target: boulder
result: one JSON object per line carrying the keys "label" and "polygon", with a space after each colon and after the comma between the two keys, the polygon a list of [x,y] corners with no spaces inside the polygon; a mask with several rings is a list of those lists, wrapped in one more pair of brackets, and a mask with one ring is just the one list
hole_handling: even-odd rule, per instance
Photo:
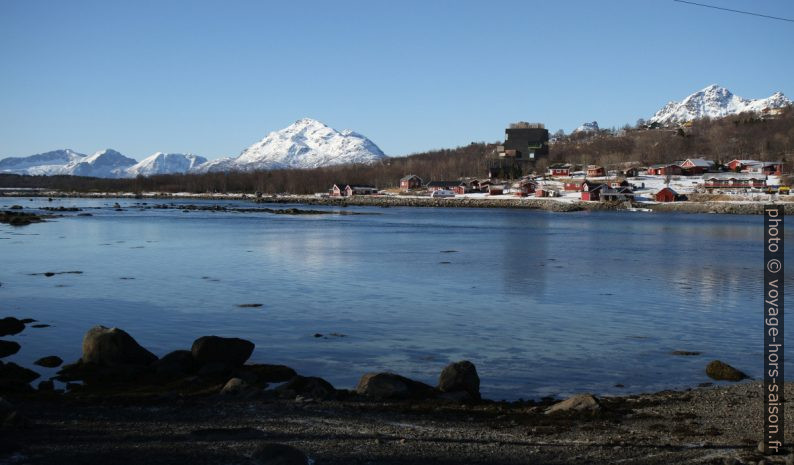
{"label": "boulder", "polygon": [[336,396],[336,389],[329,383],[323,379],[318,377],[308,377],[297,375],[284,384],[275,388],[279,393],[288,397],[294,397],[298,395],[317,400],[323,400],[332,398]]}
{"label": "boulder", "polygon": [[57,373],[56,379],[61,382],[80,381],[93,385],[98,384],[122,384],[139,381],[150,372],[150,368],[142,365],[121,364],[111,365],[101,365],[94,363],[84,363],[82,359],[72,364],[63,365]]}
{"label": "boulder", "polygon": [[249,341],[237,338],[226,338],[215,336],[205,336],[194,340],[191,350],[194,360],[200,364],[216,363],[223,363],[229,366],[234,367],[241,366],[248,360],[254,349],[255,345]]}
{"label": "boulder", "polygon": [[54,382],[51,380],[43,380],[39,382],[38,386],[38,390],[41,391],[45,391],[49,392],[54,391],[55,385],[54,387]]}
{"label": "boulder", "polygon": [[600,405],[597,398],[589,394],[581,394],[579,395],[575,395],[563,401],[557,403],[546,409],[545,413],[549,414],[557,412],[592,412],[600,410]]}
{"label": "boulder", "polygon": [[39,359],[34,362],[35,365],[37,365],[48,368],[54,368],[60,366],[63,362],[62,358],[55,356],[47,356]]}
{"label": "boulder", "polygon": [[0,320],[0,336],[4,336],[17,334],[23,331],[26,325],[20,320],[16,318],[12,317],[6,317],[1,319]]}
{"label": "boulder", "polygon": [[252,454],[252,462],[257,465],[307,465],[309,462],[308,457],[301,451],[289,445],[273,443],[260,445]]}
{"label": "boulder", "polygon": [[7,363],[0,362],[0,391],[7,392],[27,392],[32,390],[29,383],[40,376],[38,373],[11,362]]}
{"label": "boulder", "polygon": [[85,334],[82,345],[82,362],[106,366],[121,365],[148,365],[157,360],[156,356],[141,346],[126,332],[117,328],[107,328],[103,326],[95,326]]}
{"label": "boulder", "polygon": [[356,388],[357,393],[364,396],[376,399],[419,399],[433,396],[433,388],[430,386],[393,373],[366,373],[360,380]]}
{"label": "boulder", "polygon": [[212,362],[204,365],[197,371],[197,375],[204,378],[214,378],[227,377],[231,372],[231,371],[227,364],[220,362]]}
{"label": "boulder", "polygon": [[439,377],[438,388],[441,392],[448,393],[459,391],[463,391],[467,393],[474,399],[480,399],[480,394],[479,390],[480,384],[480,380],[475,365],[469,361],[462,361],[450,364],[443,369]]}
{"label": "boulder", "polygon": [[196,363],[192,356],[192,352],[187,350],[177,350],[169,353],[153,363],[151,366],[157,374],[169,377],[176,377],[195,372],[196,367]]}
{"label": "boulder", "polygon": [[20,350],[21,346],[16,342],[10,341],[0,340],[0,358],[3,358],[12,355],[16,353]]}
{"label": "boulder", "polygon": [[295,370],[287,366],[281,365],[256,364],[246,365],[237,370],[236,375],[252,384],[260,385],[270,383],[286,382],[297,376]]}
{"label": "boulder", "polygon": [[711,378],[716,380],[735,381],[740,381],[749,378],[746,374],[731,366],[719,360],[714,360],[709,363],[706,368],[706,374]]}
{"label": "boulder", "polygon": [[252,386],[245,381],[236,377],[230,379],[221,390],[220,394],[224,396],[249,398],[257,393],[257,389]]}

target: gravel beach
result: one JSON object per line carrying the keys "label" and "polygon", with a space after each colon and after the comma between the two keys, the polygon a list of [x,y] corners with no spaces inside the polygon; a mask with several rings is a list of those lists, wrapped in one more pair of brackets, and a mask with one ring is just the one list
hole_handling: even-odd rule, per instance
{"label": "gravel beach", "polygon": [[[597,409],[546,414],[547,404],[503,403],[446,404],[437,402],[324,401],[271,399],[241,400],[220,397],[98,400],[72,399],[68,396],[34,397],[13,402],[24,419],[3,431],[1,463],[62,464],[184,464],[228,464],[283,463],[253,460],[250,454],[263,443],[284,443],[302,451],[317,464],[511,464],[622,463],[645,464],[703,463],[792,463],[794,456],[765,456],[757,450],[762,430],[760,382],[747,382],[735,385],[622,397],[600,398]],[[788,396],[794,395],[794,383],[786,386]],[[793,424],[790,409],[787,413],[787,424]]]}

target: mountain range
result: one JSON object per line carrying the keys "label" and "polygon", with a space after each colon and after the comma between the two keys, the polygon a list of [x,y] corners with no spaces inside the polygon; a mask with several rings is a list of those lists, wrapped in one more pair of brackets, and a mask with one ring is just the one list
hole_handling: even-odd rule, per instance
{"label": "mountain range", "polygon": [[726,88],[715,85],[711,85],[688,96],[680,102],[670,101],[650,118],[649,122],[668,125],[686,122],[705,117],[718,118],[745,112],[759,113],[792,105],[792,101],[780,92],[775,93],[769,97],[761,99],[746,99],[735,95]]}
{"label": "mountain range", "polygon": [[[388,157],[371,140],[351,130],[338,131],[314,119],[304,118],[281,130],[269,133],[265,138],[243,150],[239,156],[211,160],[192,154],[158,152],[139,162],[111,149],[102,150],[91,155],[85,155],[69,149],[57,150],[25,157],[0,159],[0,173],[9,173],[35,175],[69,175],[118,178],[178,173],[195,173],[286,169],[305,169],[346,164],[368,164],[377,163]],[[762,99],[746,99],[735,95],[725,88],[717,85],[711,85],[688,96],[679,102],[671,101],[653,115],[648,122],[664,125],[674,125],[704,117],[717,118],[744,112],[762,113],[792,105],[792,101],[779,92]],[[596,121],[578,127],[574,132],[597,132],[599,128]]]}
{"label": "mountain range", "polygon": [[88,156],[69,149],[58,150],[21,158],[7,158],[0,160],[0,173],[39,175],[68,175],[110,178],[121,178],[180,173],[201,173],[221,171],[242,171],[323,167],[344,164],[369,164],[378,162],[387,157],[374,143],[364,136],[350,130],[338,131],[316,120],[304,118],[281,130],[272,132],[263,139],[247,148],[236,158],[230,157],[209,161],[203,157],[191,154],[157,152],[139,162],[111,149],[105,149]]}

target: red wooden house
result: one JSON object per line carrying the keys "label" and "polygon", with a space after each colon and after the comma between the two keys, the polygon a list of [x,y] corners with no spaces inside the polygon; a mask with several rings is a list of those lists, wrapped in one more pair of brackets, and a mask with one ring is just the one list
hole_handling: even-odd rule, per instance
{"label": "red wooden house", "polygon": [[696,158],[692,159],[688,159],[681,163],[682,173],[684,175],[700,175],[704,173],[713,171],[715,165],[713,161],[702,159],[704,158]]}
{"label": "red wooden house", "polygon": [[656,164],[658,165],[653,165],[648,168],[647,173],[649,175],[667,176],[668,175],[682,175],[682,170],[681,166],[674,164]]}
{"label": "red wooden house", "polygon": [[596,201],[600,200],[600,193],[606,186],[602,184],[595,185],[591,183],[583,183],[581,193],[581,200],[588,201]]}
{"label": "red wooden house", "polygon": [[762,174],[740,173],[717,173],[704,176],[704,187],[711,189],[717,188],[722,189],[739,189],[762,188],[766,188],[766,176]]}
{"label": "red wooden house", "polygon": [[571,168],[571,164],[564,164],[558,163],[560,164],[554,164],[550,166],[547,171],[547,175],[554,177],[570,176]]}
{"label": "red wooden house", "polygon": [[586,172],[588,177],[602,177],[606,175],[606,171],[605,170],[602,166],[594,165],[589,165],[587,168],[587,172]]}
{"label": "red wooden house", "polygon": [[673,202],[677,200],[678,194],[674,190],[669,187],[665,187],[658,192],[654,195],[656,202]]}
{"label": "red wooden house", "polygon": [[749,165],[741,171],[750,173],[770,175],[774,175],[778,176],[782,174],[783,167],[783,163],[779,161],[768,161],[764,162],[758,162]]}
{"label": "red wooden house", "polygon": [[749,159],[735,159],[726,164],[727,169],[734,172],[739,172],[743,170],[750,165],[754,164],[759,163],[758,161]]}
{"label": "red wooden house", "polygon": [[400,186],[401,190],[407,190],[416,189],[421,187],[423,183],[422,179],[415,175],[407,175],[400,179]]}

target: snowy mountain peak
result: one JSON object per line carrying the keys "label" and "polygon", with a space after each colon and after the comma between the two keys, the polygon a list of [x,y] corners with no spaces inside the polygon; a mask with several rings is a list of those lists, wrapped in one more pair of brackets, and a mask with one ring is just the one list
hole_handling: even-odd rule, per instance
{"label": "snowy mountain peak", "polygon": [[309,118],[302,118],[284,129],[269,133],[265,138],[244,150],[239,157],[232,162],[217,163],[209,169],[227,169],[231,166],[244,170],[298,168],[311,168],[352,163],[374,163],[387,156],[371,141],[365,137],[350,130],[338,131],[319,121]]}
{"label": "snowy mountain peak", "polygon": [[159,174],[180,173],[185,173],[194,169],[200,165],[207,162],[206,158],[192,154],[186,154],[157,152],[132,166],[126,170],[128,175],[132,177],[140,175],[147,176]]}
{"label": "snowy mountain peak", "polygon": [[596,120],[591,122],[588,122],[584,123],[573,131],[574,132],[598,132],[600,128]]}
{"label": "snowy mountain peak", "polygon": [[727,89],[716,84],[712,84],[688,96],[680,102],[672,101],[668,103],[651,117],[650,122],[656,122],[664,125],[680,123],[706,117],[717,118],[744,112],[754,112],[758,113],[768,109],[782,108],[793,103],[779,91],[764,99],[746,99],[735,95]]}
{"label": "snowy mountain peak", "polygon": [[37,175],[47,175],[64,174],[64,168],[67,164],[84,159],[86,156],[69,149],[61,149],[25,157],[11,157],[0,160],[0,172]]}
{"label": "snowy mountain peak", "polygon": [[136,160],[127,157],[112,149],[104,149],[82,159],[73,161],[65,166],[65,174],[69,174],[79,176],[102,177],[109,178],[124,177],[126,169],[136,164]]}

